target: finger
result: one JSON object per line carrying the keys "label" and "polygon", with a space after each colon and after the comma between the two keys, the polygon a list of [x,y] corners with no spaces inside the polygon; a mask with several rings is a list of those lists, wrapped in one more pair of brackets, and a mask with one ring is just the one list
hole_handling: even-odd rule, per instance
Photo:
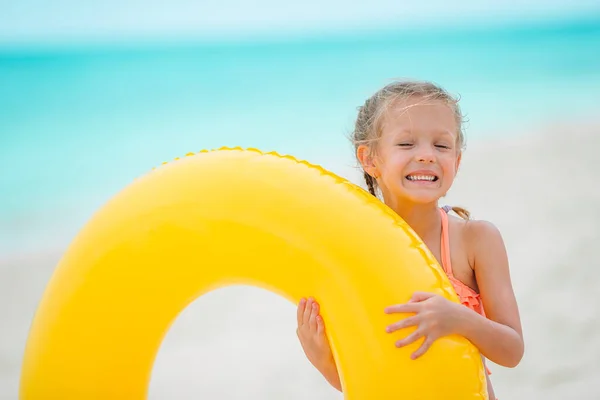
{"label": "finger", "polygon": [[316,317],[317,325],[317,333],[320,335],[324,335],[325,333],[325,327],[323,319],[321,315],[320,315]]}
{"label": "finger", "polygon": [[410,344],[414,342],[424,336],[421,330],[417,329],[417,330],[408,336],[403,339],[397,341],[396,343],[396,347],[402,347]]}
{"label": "finger", "polygon": [[390,333],[405,328],[418,325],[418,319],[417,315],[412,317],[408,317],[404,319],[390,325],[386,327],[386,332]]}
{"label": "finger", "polygon": [[431,337],[427,337],[422,344],[411,356],[412,360],[416,359],[424,354],[430,348],[434,341]]}
{"label": "finger", "polygon": [[302,324],[303,317],[305,305],[306,305],[306,300],[305,298],[301,298],[298,305],[297,310],[297,322],[298,326],[301,326]]}
{"label": "finger", "polygon": [[309,321],[309,326],[312,332],[317,330],[317,323],[316,319],[319,314],[319,307],[318,303],[314,302],[313,303],[311,309],[311,313]]}
{"label": "finger", "polygon": [[409,299],[409,303],[424,301],[436,295],[433,293],[426,292],[422,292],[416,291],[418,292],[414,292],[410,300]]}
{"label": "finger", "polygon": [[385,310],[384,310],[386,314],[399,313],[417,313],[420,309],[420,304],[414,303],[407,303],[403,304],[399,304],[390,306],[385,308]]}
{"label": "finger", "polygon": [[309,297],[306,303],[303,315],[303,324],[308,324],[309,321],[312,308],[313,298],[311,297]]}

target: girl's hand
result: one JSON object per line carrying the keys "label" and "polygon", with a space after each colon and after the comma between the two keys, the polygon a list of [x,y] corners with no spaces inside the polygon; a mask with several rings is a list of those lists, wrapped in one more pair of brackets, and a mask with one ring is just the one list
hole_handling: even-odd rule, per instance
{"label": "girl's hand", "polygon": [[415,292],[408,303],[390,306],[385,309],[386,314],[401,313],[413,313],[415,314],[388,326],[385,330],[389,333],[412,326],[418,326],[415,331],[403,339],[396,342],[396,347],[402,347],[414,342],[420,338],[424,338],[422,345],[410,356],[413,360],[423,355],[430,347],[437,338],[456,333],[461,316],[467,308],[459,304],[450,301],[441,296],[430,293],[420,292]]}
{"label": "girl's hand", "polygon": [[337,372],[331,349],[325,333],[325,328],[323,320],[319,313],[319,304],[311,298],[300,300],[297,310],[297,324],[298,322],[297,334],[305,354],[314,367],[318,369],[329,380],[334,373],[337,378]]}

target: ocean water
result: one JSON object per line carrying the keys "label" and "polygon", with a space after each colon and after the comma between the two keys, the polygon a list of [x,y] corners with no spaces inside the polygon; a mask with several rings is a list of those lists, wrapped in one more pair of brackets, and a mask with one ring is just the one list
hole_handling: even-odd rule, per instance
{"label": "ocean water", "polygon": [[[0,49],[0,316],[0,398],[16,399],[21,359],[31,318],[56,262],[90,215],[132,180],[163,162],[193,151],[224,146],[256,147],[306,158],[362,185],[346,135],[350,133],[357,108],[371,93],[394,78],[432,79],[458,95],[467,118],[468,151],[456,185],[446,201],[467,206],[478,217],[494,221],[502,230],[509,250],[514,284],[521,309],[527,348],[523,362],[515,371],[492,366],[496,394],[502,399],[563,399],[571,393],[583,398],[600,398],[599,372],[600,342],[593,334],[600,328],[600,318],[594,293],[600,282],[600,271],[591,251],[599,239],[600,193],[594,178],[599,165],[600,108],[596,97],[600,90],[600,18],[473,30],[466,27],[435,31],[388,31],[254,43],[197,43],[53,49]],[[340,399],[308,364],[295,337],[295,307],[270,293],[251,288],[227,288],[196,300],[175,322],[158,354],[150,389],[150,398]]]}

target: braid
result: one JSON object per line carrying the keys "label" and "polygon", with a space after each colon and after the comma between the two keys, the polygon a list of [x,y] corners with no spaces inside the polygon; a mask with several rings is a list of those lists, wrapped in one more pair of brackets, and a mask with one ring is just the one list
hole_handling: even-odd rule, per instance
{"label": "braid", "polygon": [[366,172],[364,172],[364,178],[368,188],[369,192],[374,196],[376,196],[374,178]]}
{"label": "braid", "polygon": [[466,220],[470,220],[470,212],[467,210],[461,207],[453,206],[452,209],[458,216]]}

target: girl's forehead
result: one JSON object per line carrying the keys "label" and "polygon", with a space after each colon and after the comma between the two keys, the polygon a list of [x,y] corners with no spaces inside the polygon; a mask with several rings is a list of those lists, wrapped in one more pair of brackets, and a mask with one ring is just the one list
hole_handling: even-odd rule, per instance
{"label": "girl's forehead", "polygon": [[423,101],[400,101],[392,105],[384,116],[383,120],[382,129],[383,133],[390,132],[398,133],[403,131],[408,132],[451,132],[453,133],[457,131],[457,123],[454,111],[448,104],[438,100],[427,100]]}

